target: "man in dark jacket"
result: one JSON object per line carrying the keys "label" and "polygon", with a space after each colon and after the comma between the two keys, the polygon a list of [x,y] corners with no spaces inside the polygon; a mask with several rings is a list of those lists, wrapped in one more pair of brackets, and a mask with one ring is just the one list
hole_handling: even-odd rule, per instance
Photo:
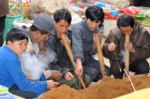
{"label": "man in dark jacket", "polygon": [[8,0],[0,0],[0,47],[3,43],[3,34],[5,26],[5,21],[6,15],[7,15],[9,11]]}
{"label": "man in dark jacket", "polygon": [[[145,60],[148,59],[150,56],[150,33],[145,29],[135,22],[134,18],[131,16],[127,15],[124,15],[120,16],[117,22],[117,27],[110,31],[110,32],[105,42],[104,43],[103,50],[105,58],[106,57],[110,60],[111,68],[113,74],[115,78],[121,78],[123,77],[124,61],[124,52],[125,54],[124,48],[128,49],[130,53],[130,61],[129,70],[134,72],[137,74],[147,74],[149,71],[149,65],[147,61]],[[130,35],[130,43],[126,44],[125,43],[125,35]]]}
{"label": "man in dark jacket", "polygon": [[[55,34],[52,36],[51,36],[50,40],[52,45],[51,48],[53,48],[55,53],[56,53],[56,55],[57,61],[53,62],[51,68],[53,70],[57,70],[61,71],[61,72],[63,75],[61,79],[57,79],[59,83],[65,84],[78,89],[79,88],[81,88],[80,82],[79,81],[75,75],[74,74],[74,68],[67,53],[67,51],[61,38],[62,35],[65,35],[66,37],[66,41],[67,39],[68,45],[69,43],[71,48],[72,43],[72,39],[71,37],[72,33],[73,32],[69,31],[70,23],[71,25],[71,20],[72,20],[70,12],[66,9],[59,9],[61,10],[57,10],[54,14],[55,28]],[[88,76],[86,76],[85,79],[86,84],[88,85],[90,82],[90,80]]]}
{"label": "man in dark jacket", "polygon": [[77,75],[80,76],[81,76],[83,72],[88,74],[90,77],[92,81],[98,81],[101,77],[101,75],[99,67],[99,62],[93,58],[93,54],[94,56],[96,53],[96,47],[94,47],[95,43],[94,39],[96,34],[100,36],[103,32],[103,26],[104,14],[103,9],[96,6],[92,6],[88,8],[87,7],[86,14],[86,19],[78,23],[73,25],[71,31],[72,29],[72,38],[73,42],[72,46],[75,59],[77,66],[76,70],[75,70]]}

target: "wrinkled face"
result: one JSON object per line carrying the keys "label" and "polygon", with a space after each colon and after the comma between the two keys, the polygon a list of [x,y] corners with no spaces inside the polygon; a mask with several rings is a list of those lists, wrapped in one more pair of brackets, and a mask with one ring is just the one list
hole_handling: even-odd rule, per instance
{"label": "wrinkled face", "polygon": [[68,30],[70,25],[67,21],[63,20],[59,20],[61,21],[55,23],[56,33],[57,31],[57,36],[59,37],[63,34],[67,33]]}
{"label": "wrinkled face", "polygon": [[133,28],[130,26],[126,26],[128,27],[120,27],[120,31],[124,34],[132,35],[130,34],[133,32]]}
{"label": "wrinkled face", "polygon": [[49,36],[49,34],[41,34],[41,32],[39,31],[32,31],[30,32],[32,37],[32,38],[34,42],[39,44],[40,43],[46,40]]}
{"label": "wrinkled face", "polygon": [[14,41],[15,42],[8,41],[7,46],[8,44],[8,47],[12,49],[16,54],[20,56],[26,51],[28,42],[25,38],[24,40]]}
{"label": "wrinkled face", "polygon": [[87,19],[87,24],[90,30],[92,31],[96,29],[100,24],[100,21],[95,20],[95,21],[90,20],[92,19]]}

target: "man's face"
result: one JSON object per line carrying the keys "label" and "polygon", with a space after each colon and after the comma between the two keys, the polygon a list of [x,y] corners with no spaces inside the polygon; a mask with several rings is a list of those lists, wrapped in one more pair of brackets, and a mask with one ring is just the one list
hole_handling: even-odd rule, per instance
{"label": "man's face", "polygon": [[120,27],[120,31],[124,34],[127,35],[125,34],[131,35],[132,31],[133,33],[133,28],[131,26],[127,26],[125,27]]}
{"label": "man's face", "polygon": [[67,21],[63,20],[58,21],[60,22],[55,23],[56,33],[57,31],[57,36],[59,37],[63,34],[67,33],[68,30],[70,25]]}
{"label": "man's face", "polygon": [[8,44],[8,47],[12,49],[16,54],[20,56],[21,55],[26,51],[28,42],[25,38],[24,40],[14,41],[15,42],[8,41],[7,46]]}
{"label": "man's face", "polygon": [[90,20],[92,19],[87,19],[87,24],[90,30],[92,31],[96,29],[100,24],[100,21],[95,20],[95,21]]}
{"label": "man's face", "polygon": [[41,34],[41,32],[39,31],[33,31],[35,32],[31,31],[31,35],[34,42],[39,44],[40,43],[46,40],[49,36],[49,34]]}

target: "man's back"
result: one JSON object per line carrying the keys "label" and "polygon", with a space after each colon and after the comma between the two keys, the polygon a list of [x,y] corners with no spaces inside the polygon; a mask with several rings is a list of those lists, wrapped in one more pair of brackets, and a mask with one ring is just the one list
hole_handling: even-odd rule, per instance
{"label": "man's back", "polygon": [[9,69],[13,69],[14,68],[9,68],[10,64],[14,64],[14,67],[17,62],[18,64],[19,59],[18,61],[18,57],[15,53],[11,52],[13,51],[11,50],[6,46],[2,46],[0,49],[0,71],[1,69],[0,76],[0,84],[4,85],[8,87],[11,87],[13,83],[9,73]]}

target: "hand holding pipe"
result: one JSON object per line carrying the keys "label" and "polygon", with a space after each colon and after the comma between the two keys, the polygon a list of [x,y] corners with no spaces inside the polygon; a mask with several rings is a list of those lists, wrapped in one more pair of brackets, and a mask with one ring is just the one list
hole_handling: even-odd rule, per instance
{"label": "hand holding pipe", "polygon": [[[64,34],[62,34],[61,37],[63,43],[67,51],[67,53],[73,66],[75,67],[73,68],[76,68],[76,64],[74,60],[72,51],[69,44],[68,43],[66,39],[66,35]],[[86,88],[85,84],[82,78],[78,76],[78,78],[81,83],[83,88]]]}

